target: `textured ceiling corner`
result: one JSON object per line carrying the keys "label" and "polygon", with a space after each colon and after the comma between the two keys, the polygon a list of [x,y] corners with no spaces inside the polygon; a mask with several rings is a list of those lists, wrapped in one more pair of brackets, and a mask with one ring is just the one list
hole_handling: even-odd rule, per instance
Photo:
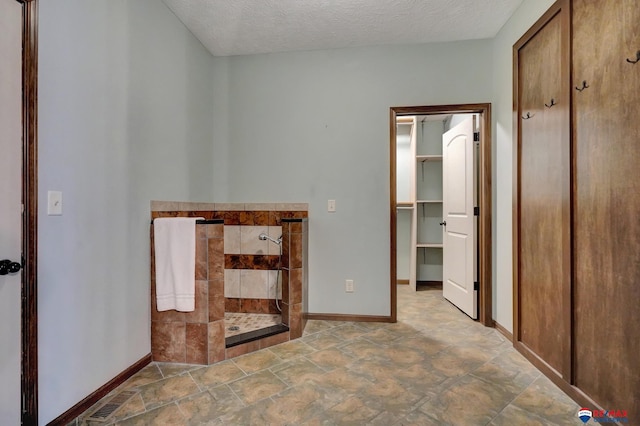
{"label": "textured ceiling corner", "polygon": [[410,44],[492,38],[524,0],[214,0],[162,0],[214,56],[224,56],[379,45]]}

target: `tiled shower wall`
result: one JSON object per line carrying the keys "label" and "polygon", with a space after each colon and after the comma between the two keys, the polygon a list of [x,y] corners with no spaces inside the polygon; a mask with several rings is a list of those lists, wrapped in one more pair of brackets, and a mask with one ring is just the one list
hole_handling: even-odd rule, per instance
{"label": "tiled shower wall", "polygon": [[151,229],[151,335],[152,356],[154,361],[202,364],[211,364],[225,359],[225,342],[224,299],[221,294],[223,290],[223,221],[212,221],[206,224],[196,224],[195,310],[191,312],[180,312],[173,310],[158,312],[156,306],[155,265],[153,225]]}
{"label": "tiled shower wall", "polygon": [[[160,202],[153,201],[151,205],[152,219],[160,217],[200,217],[210,220],[217,219],[224,223],[224,241],[220,255],[223,283],[215,295],[209,294],[209,299],[224,300],[224,310],[228,312],[279,313],[274,300],[278,297],[282,311],[282,322],[290,327],[285,340],[276,336],[227,349],[226,358],[259,349],[268,345],[300,337],[304,328],[304,315],[307,311],[306,299],[307,267],[306,253],[308,204],[240,204]],[[275,239],[283,235],[282,254],[280,258],[280,246],[268,241],[262,241],[257,237],[263,232]],[[203,246],[196,248],[196,255],[203,250]],[[282,272],[278,273],[279,265]]]}

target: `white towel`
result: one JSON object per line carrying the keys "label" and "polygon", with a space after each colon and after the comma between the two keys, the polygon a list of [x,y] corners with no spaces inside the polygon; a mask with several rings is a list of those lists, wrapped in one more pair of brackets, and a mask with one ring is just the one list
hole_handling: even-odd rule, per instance
{"label": "white towel", "polygon": [[156,218],[154,222],[155,267],[157,311],[175,310],[186,312],[195,311],[195,225],[197,218]]}

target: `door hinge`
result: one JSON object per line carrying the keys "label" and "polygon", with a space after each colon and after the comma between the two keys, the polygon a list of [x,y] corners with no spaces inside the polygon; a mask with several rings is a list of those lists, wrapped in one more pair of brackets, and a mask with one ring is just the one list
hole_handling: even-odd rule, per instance
{"label": "door hinge", "polygon": [[480,132],[474,132],[474,142],[479,142],[480,140]]}
{"label": "door hinge", "polygon": [[479,216],[480,209],[478,209],[480,208],[476,206],[475,208],[474,206],[474,216]]}
{"label": "door hinge", "polygon": [[476,281],[474,283],[474,290],[477,291],[479,290],[479,283],[480,282]]}

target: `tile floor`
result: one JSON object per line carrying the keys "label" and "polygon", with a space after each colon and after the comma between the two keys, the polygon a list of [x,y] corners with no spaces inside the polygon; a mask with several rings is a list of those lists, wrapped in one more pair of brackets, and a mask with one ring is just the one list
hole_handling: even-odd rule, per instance
{"label": "tile floor", "polygon": [[109,423],[91,423],[83,419],[94,407],[71,424],[164,425],[486,425],[582,425],[577,416],[578,406],[513,349],[511,344],[494,329],[486,328],[471,320],[443,299],[440,290],[424,290],[413,294],[407,286],[398,286],[398,324],[309,321],[303,338],[206,367],[155,363],[146,367],[113,392],[132,390],[138,393],[117,411]]}
{"label": "tile floor", "polygon": [[241,313],[225,313],[225,337],[229,337],[272,326],[282,324],[281,315],[280,314],[263,314]]}

